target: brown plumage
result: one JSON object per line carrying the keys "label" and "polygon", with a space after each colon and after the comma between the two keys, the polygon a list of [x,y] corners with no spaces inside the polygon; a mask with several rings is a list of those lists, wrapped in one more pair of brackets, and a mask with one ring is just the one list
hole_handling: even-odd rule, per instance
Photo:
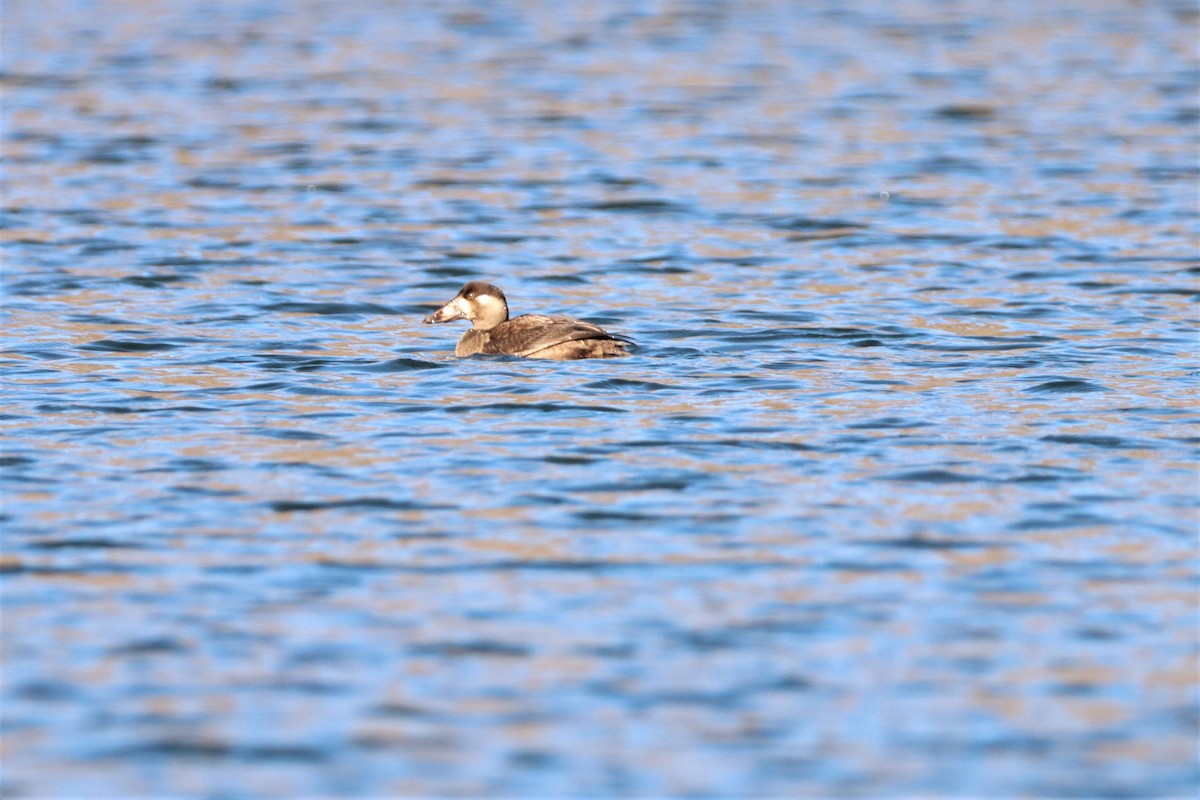
{"label": "brown plumage", "polygon": [[468,319],[474,326],[463,334],[454,350],[457,357],[481,353],[561,360],[626,356],[629,340],[609,333],[596,325],[569,317],[528,314],[510,319],[505,295],[498,287],[481,281],[473,281],[466,284],[453,299],[423,320],[428,324]]}

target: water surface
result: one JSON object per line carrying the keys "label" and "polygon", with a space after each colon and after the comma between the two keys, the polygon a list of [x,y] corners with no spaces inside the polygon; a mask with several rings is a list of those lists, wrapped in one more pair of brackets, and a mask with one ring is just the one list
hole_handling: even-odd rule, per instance
{"label": "water surface", "polygon": [[[10,797],[371,795],[568,796],[1185,796],[1197,790],[1197,121],[1196,13],[1192,3],[625,3],[107,2],[9,2],[4,9],[4,311],[3,792]],[[566,363],[452,356],[459,329],[419,321],[475,277],[501,284],[516,312],[573,313],[638,340],[632,358]]]}

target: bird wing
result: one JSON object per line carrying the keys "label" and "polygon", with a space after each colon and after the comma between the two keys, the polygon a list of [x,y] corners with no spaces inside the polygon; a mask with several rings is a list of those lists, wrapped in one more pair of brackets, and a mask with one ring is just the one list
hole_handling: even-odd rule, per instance
{"label": "bird wing", "polygon": [[[511,319],[499,326],[505,329],[501,337],[505,343],[504,351],[514,355],[526,357],[539,351],[565,342],[592,339],[602,339],[629,342],[625,338],[613,335],[596,325],[569,317],[528,314]],[[494,340],[501,332],[493,329],[492,334]]]}

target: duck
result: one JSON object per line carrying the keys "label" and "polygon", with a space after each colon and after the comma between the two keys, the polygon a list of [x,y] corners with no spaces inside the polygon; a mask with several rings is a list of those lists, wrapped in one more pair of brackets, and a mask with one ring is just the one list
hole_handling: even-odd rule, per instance
{"label": "duck", "polygon": [[612,334],[595,324],[569,317],[526,314],[510,319],[506,296],[500,288],[484,281],[472,281],[465,284],[454,298],[423,320],[425,324],[444,323],[465,318],[474,325],[462,335],[455,348],[455,355],[461,357],[477,354],[498,354],[540,359],[567,360],[626,356],[632,341],[625,337]]}

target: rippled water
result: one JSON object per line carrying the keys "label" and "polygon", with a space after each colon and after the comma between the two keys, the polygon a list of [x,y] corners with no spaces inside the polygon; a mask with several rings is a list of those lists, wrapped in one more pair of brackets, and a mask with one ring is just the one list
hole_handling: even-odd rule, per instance
{"label": "rippled water", "polygon": [[[4,113],[3,784],[5,796],[555,795],[1186,796],[1198,787],[1196,364],[1198,81],[1194,3],[629,3],[17,2],[4,4]],[[632,358],[559,363],[451,355],[460,328],[419,323],[473,277],[501,284],[516,312],[572,313],[638,340]]]}

